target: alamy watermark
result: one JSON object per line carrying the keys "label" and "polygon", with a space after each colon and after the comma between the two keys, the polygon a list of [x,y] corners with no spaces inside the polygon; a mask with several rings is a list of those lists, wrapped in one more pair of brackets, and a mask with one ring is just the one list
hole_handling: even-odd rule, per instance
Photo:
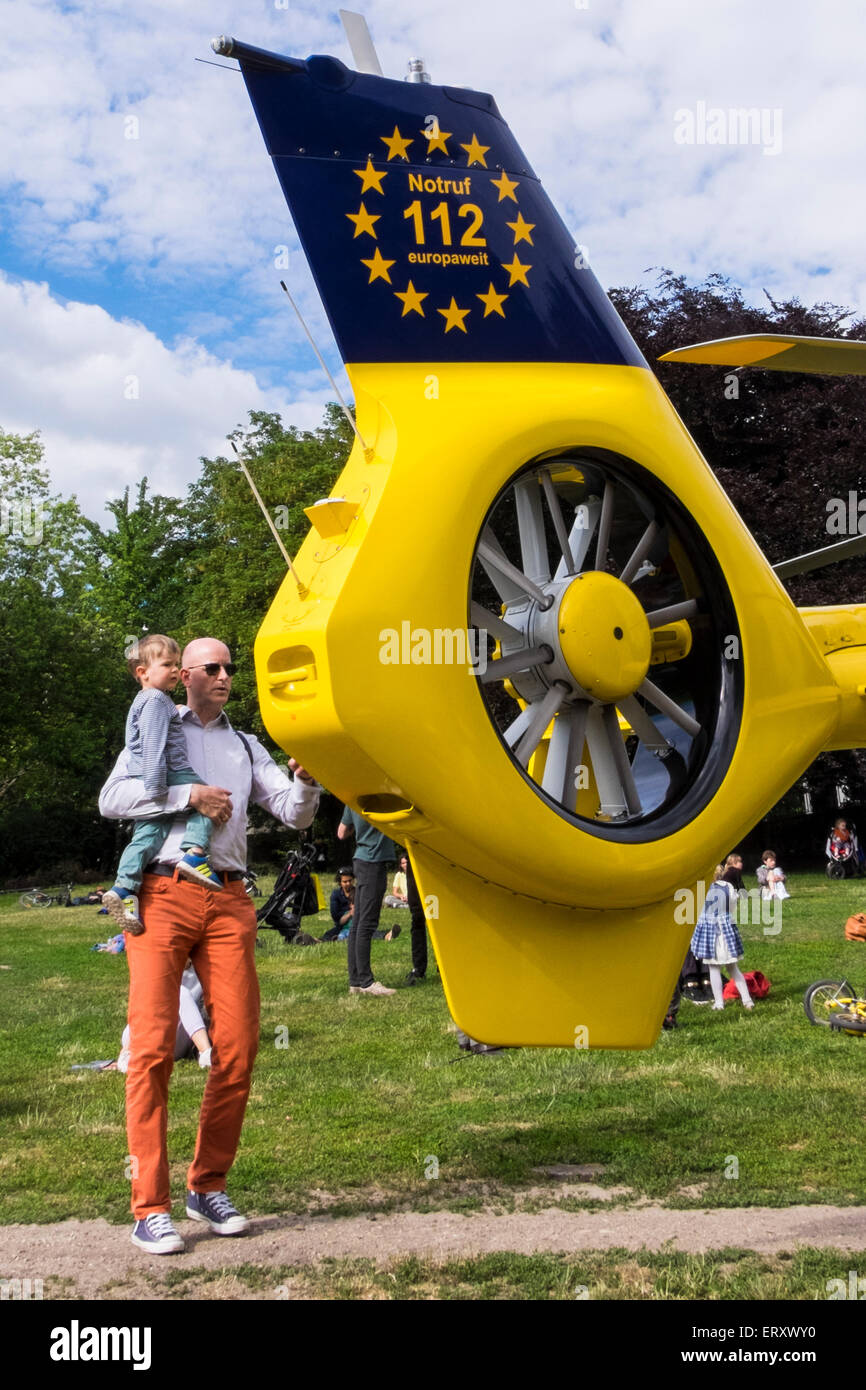
{"label": "alamy watermark", "polygon": [[829,1300],[851,1300],[862,1301],[866,1300],[866,1278],[860,1277],[857,1270],[849,1270],[847,1282],[841,1278],[827,1279],[826,1284],[827,1295]]}
{"label": "alamy watermark", "polygon": [[43,1297],[44,1282],[42,1278],[15,1278],[0,1279],[0,1301],[41,1301]]}
{"label": "alamy watermark", "polygon": [[483,674],[487,668],[487,632],[482,629],[440,629],[414,628],[409,620],[403,620],[399,630],[390,627],[379,632],[379,661],[384,665],[463,665],[473,674]]}
{"label": "alamy watermark", "polygon": [[695,109],[679,108],[674,114],[674,142],[685,145],[761,145],[763,155],[778,155],[782,149],[782,108],[732,108],[708,107],[706,102],[701,100],[696,103]]}
{"label": "alamy watermark", "polygon": [[0,535],[9,535],[21,540],[25,545],[34,546],[40,544],[43,538],[43,524],[45,517],[42,501],[29,498],[12,498],[0,497]]}
{"label": "alamy watermark", "polygon": [[850,490],[846,499],[840,498],[830,498],[826,504],[827,517],[826,528],[829,535],[866,535],[866,494],[862,498],[856,491]]}
{"label": "alamy watermark", "polygon": [[[782,900],[774,896],[765,896],[764,890],[760,887],[752,889],[743,889],[730,901],[730,914],[739,925],[761,925],[765,936],[779,935],[782,928]],[[699,880],[693,889],[684,887],[674,892],[674,922],[680,925],[695,925],[704,907],[709,887],[704,880]]]}

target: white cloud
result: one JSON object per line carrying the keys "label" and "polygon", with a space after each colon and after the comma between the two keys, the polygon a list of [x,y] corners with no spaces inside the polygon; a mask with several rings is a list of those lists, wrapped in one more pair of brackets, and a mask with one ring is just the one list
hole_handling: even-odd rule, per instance
{"label": "white cloud", "polygon": [[[748,285],[753,266],[771,264],[775,284],[824,295],[828,282],[812,270],[830,264],[832,293],[851,301],[862,292],[860,236],[866,210],[862,178],[866,105],[860,62],[866,16],[858,0],[819,7],[804,0],[727,0],[724,6],[697,6],[690,0],[592,0],[581,10],[570,0],[537,0],[530,12],[521,0],[408,0],[368,0],[364,8],[387,74],[400,77],[409,56],[421,51],[435,81],[490,89],[575,234],[591,246],[603,279],[615,284],[637,280],[648,263],[726,272]],[[20,240],[43,245],[46,269],[122,264],[129,279],[130,310],[146,321],[147,286],[157,280],[181,283],[192,271],[199,286],[253,282],[260,310],[267,310],[270,289],[263,283],[275,243],[296,242],[240,76],[198,64],[217,25],[252,43],[297,55],[329,51],[351,62],[334,10],[296,0],[287,8],[226,6],[204,15],[195,0],[160,0],[133,8],[99,0],[73,11],[52,0],[37,4],[0,0],[0,23],[17,38],[17,60],[0,93],[7,136],[0,147],[0,180],[19,190],[6,215]],[[725,107],[758,105],[783,110],[784,151],[774,160],[749,147],[683,147],[673,143],[673,112],[701,101]],[[125,117],[139,119],[139,139],[126,139]]]}
{"label": "white cloud", "polygon": [[261,389],[253,376],[212,355],[191,339],[169,347],[138,322],[115,320],[99,306],[72,302],[60,304],[43,284],[15,283],[0,275],[0,318],[7,328],[0,349],[0,426],[8,432],[42,431],[53,486],[65,494],[76,493],[86,513],[100,519],[106,498],[116,496],[146,474],[154,491],[181,496],[197,474],[199,457],[228,453],[225,436],[254,409],[276,411],[289,423],[310,429],[319,424],[329,392],[321,387],[319,372],[293,378],[292,392]]}
{"label": "white cloud", "polygon": [[[15,37],[15,57],[0,86],[2,225],[34,280],[72,279],[77,299],[103,300],[116,318],[93,304],[62,307],[36,286],[2,286],[15,346],[0,358],[0,419],[7,428],[43,427],[58,485],[77,488],[91,507],[145,470],[161,489],[181,489],[195,470],[195,457],[219,449],[225,432],[255,406],[286,407],[286,376],[300,365],[306,416],[292,406],[291,418],[312,424],[329,390],[320,380],[303,336],[277,284],[287,278],[332,366],[337,355],[239,74],[199,64],[215,31],[295,56],[327,51],[352,62],[335,14],[316,0],[292,0],[289,7],[224,3],[213,10],[189,0],[153,0],[145,7],[90,0],[77,10],[57,0],[0,0],[0,25]],[[435,82],[490,90],[576,239],[587,245],[602,285],[635,284],[652,265],[699,277],[720,270],[760,301],[764,285],[776,296],[831,300],[866,310],[861,231],[866,219],[866,99],[860,70],[866,15],[857,0],[816,7],[805,0],[733,0],[713,7],[677,0],[590,0],[585,10],[567,0],[436,0],[365,0],[365,11],[386,74],[401,78],[410,55],[422,54]],[[674,142],[674,112],[701,101],[722,107],[763,106],[783,111],[783,149],[773,158],[752,146],[683,146]],[[124,376],[141,375],[140,400],[123,400]],[[292,254],[288,273],[274,268],[274,247],[286,244]]]}

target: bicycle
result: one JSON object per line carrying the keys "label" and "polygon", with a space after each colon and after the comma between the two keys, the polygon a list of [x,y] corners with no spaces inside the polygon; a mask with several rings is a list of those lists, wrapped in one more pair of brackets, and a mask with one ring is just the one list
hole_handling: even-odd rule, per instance
{"label": "bicycle", "polygon": [[72,901],[71,894],[73,884],[68,883],[65,892],[52,895],[39,888],[34,888],[19,896],[19,906],[29,909],[40,908],[47,908],[55,906],[70,906]]}
{"label": "bicycle", "polygon": [[804,994],[803,1008],[810,1023],[820,1026],[827,1026],[836,1031],[843,1031],[852,1035],[866,1035],[866,998],[860,997],[847,980],[821,980],[810,985]]}

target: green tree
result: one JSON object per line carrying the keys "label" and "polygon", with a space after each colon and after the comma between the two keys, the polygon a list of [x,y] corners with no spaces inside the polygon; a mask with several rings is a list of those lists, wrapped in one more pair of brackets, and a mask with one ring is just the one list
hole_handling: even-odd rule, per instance
{"label": "green tree", "polygon": [[[0,660],[5,679],[4,699],[0,704],[0,838],[6,870],[22,864],[36,847],[41,854],[50,833],[38,821],[50,805],[79,808],[103,760],[106,732],[106,681],[101,649],[80,609],[84,583],[76,556],[83,525],[76,502],[50,495],[39,435],[17,436],[0,432],[0,575],[4,601],[0,609]],[[69,854],[68,844],[55,846],[54,860]],[[81,841],[70,822],[69,838]]]}
{"label": "green tree", "polygon": [[[196,544],[192,560],[196,578],[190,590],[185,637],[208,635],[227,642],[239,667],[232,698],[231,717],[239,726],[263,733],[256,694],[253,654],[254,638],[286,572],[285,562],[232,452],[231,458],[203,459],[200,477],[190,490],[189,503]],[[229,437],[241,453],[271,516],[277,521],[285,549],[293,557],[310,527],[302,509],[330,492],[352,446],[352,432],[338,406],[327,405],[322,425],[313,432],[284,427],[277,415],[251,410],[247,428],[238,427]]]}
{"label": "green tree", "polygon": [[184,626],[189,598],[189,589],[197,574],[191,559],[195,543],[190,531],[190,509],[185,501],[157,494],[149,495],[147,477],[138,486],[134,504],[130,502],[130,490],[127,486],[121,498],[109,500],[105,505],[114,526],[104,526],[82,517],[83,536],[77,556],[85,586],[82,596],[82,606],[106,640],[113,642],[116,660],[120,663],[127,639],[151,630],[173,635]]}

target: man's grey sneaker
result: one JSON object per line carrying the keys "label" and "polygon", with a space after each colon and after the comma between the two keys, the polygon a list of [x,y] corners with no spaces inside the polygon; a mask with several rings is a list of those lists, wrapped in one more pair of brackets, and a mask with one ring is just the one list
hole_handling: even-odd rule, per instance
{"label": "man's grey sneaker", "polygon": [[168,1254],[182,1252],[185,1248],[185,1243],[174,1227],[169,1213],[155,1213],[136,1221],[131,1237],[132,1242],[141,1249],[153,1254]]}
{"label": "man's grey sneaker", "polygon": [[369,986],[365,987],[349,986],[349,992],[355,994],[359,994],[381,996],[387,996],[394,995],[396,991],[386,987],[379,982],[374,980]]}
{"label": "man's grey sneaker", "polygon": [[137,895],[116,886],[104,893],[102,899],[102,905],[121,930],[127,931],[132,935],[141,935],[145,929],[139,915],[139,900]]}
{"label": "man's grey sneaker", "polygon": [[206,857],[187,853],[178,862],[176,866],[178,874],[188,880],[199,884],[214,891],[223,891],[223,884],[218,875]]}
{"label": "man's grey sneaker", "polygon": [[187,1198],[186,1213],[190,1219],[207,1222],[214,1233],[227,1236],[238,1235],[247,1231],[250,1224],[248,1219],[237,1212],[224,1191],[199,1194],[188,1190]]}

